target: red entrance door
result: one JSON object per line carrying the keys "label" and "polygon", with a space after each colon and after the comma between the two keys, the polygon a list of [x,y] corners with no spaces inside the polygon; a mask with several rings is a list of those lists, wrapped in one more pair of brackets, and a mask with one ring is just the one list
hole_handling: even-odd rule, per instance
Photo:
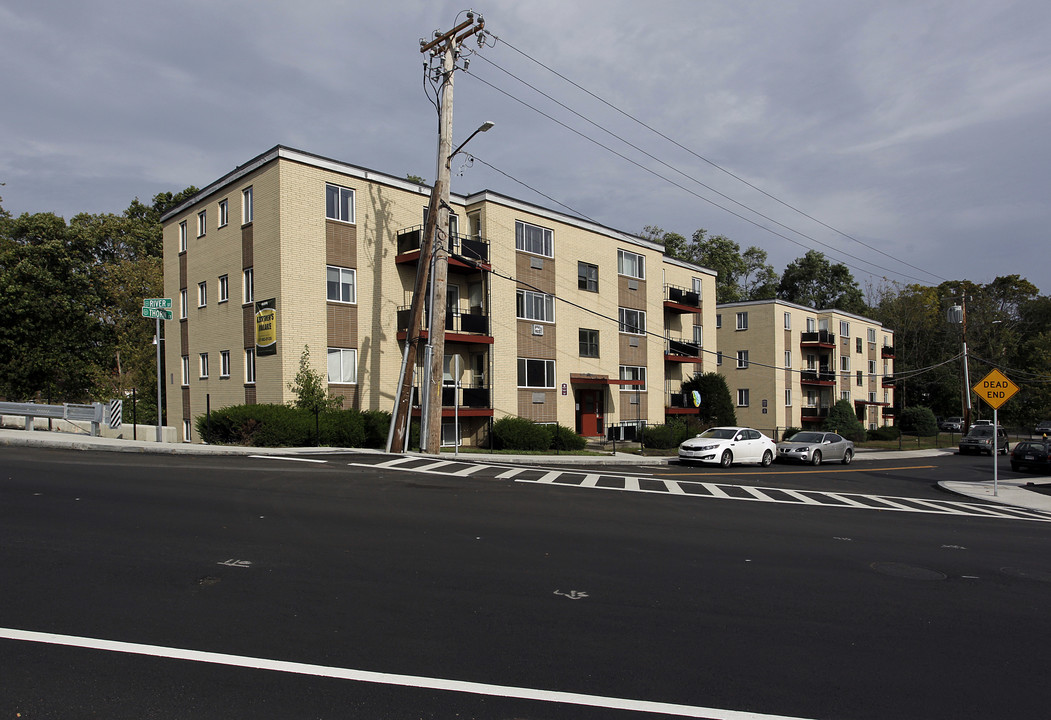
{"label": "red entrance door", "polygon": [[577,390],[577,430],[578,434],[589,437],[603,436],[604,431],[604,412],[602,392],[597,390]]}

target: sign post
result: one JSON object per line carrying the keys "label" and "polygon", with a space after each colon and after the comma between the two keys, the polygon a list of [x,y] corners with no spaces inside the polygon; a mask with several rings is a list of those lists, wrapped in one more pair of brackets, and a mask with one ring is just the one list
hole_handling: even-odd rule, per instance
{"label": "sign post", "polygon": [[975,385],[971,388],[980,398],[994,410],[993,421],[993,449],[994,487],[994,496],[998,496],[998,466],[997,457],[999,453],[998,442],[998,409],[1002,405],[1019,391],[1019,387],[1006,377],[999,370],[994,369]]}
{"label": "sign post", "polygon": [[163,441],[162,400],[162,379],[161,368],[162,358],[160,325],[161,319],[168,320],[172,319],[172,298],[147,298],[143,300],[142,316],[155,319],[156,327],[156,333],[155,338],[157,349],[157,420],[156,441],[159,443]]}

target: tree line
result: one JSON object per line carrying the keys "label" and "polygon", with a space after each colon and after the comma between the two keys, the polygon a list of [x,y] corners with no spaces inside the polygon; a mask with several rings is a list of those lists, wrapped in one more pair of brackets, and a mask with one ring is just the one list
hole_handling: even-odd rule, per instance
{"label": "tree line", "polygon": [[[1051,299],[1021,275],[999,276],[987,285],[959,279],[932,286],[886,282],[863,291],[846,265],[831,262],[822,252],[811,250],[788,264],[779,276],[768,260],[767,252],[753,245],[742,251],[739,244],[722,235],[712,235],[700,228],[689,239],[656,226],[646,226],[639,236],[664,246],[666,254],[716,271],[716,302],[721,303],[777,299],[817,309],[837,309],[877,320],[894,332],[896,404],[899,410],[912,406],[929,408],[937,416],[960,416],[965,396],[962,353],[964,326],[948,316],[951,307],[966,308],[966,336],[969,358],[969,382],[972,387],[993,368],[1001,369],[1022,391],[999,409],[1001,424],[1022,428],[1051,417]],[[972,396],[975,417],[991,417],[991,411]]]}

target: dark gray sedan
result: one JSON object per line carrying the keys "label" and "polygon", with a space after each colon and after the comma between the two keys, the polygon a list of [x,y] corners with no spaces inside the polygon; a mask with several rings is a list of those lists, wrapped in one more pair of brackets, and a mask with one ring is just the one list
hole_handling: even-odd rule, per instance
{"label": "dark gray sedan", "polygon": [[814,431],[802,431],[796,433],[784,441],[777,444],[777,456],[779,460],[792,460],[817,465],[826,460],[837,460],[844,464],[848,464],[852,461],[854,454],[854,443],[835,433]]}

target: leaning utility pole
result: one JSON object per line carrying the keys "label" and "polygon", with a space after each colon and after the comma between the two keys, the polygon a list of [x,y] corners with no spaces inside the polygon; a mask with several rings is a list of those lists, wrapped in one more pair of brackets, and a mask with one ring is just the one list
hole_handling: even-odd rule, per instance
{"label": "leaning utility pole", "polygon": [[430,351],[425,423],[426,438],[421,434],[421,450],[435,455],[441,451],[441,423],[444,358],[447,274],[448,270],[448,254],[452,240],[449,236],[450,186],[452,148],[453,82],[459,45],[466,39],[484,29],[484,19],[469,11],[466,20],[444,34],[435,33],[435,38],[429,42],[421,42],[421,53],[430,52],[433,57],[442,56],[438,154],[436,190],[440,188],[436,221],[436,241],[434,251],[434,267],[430,277],[432,285],[428,344]]}

